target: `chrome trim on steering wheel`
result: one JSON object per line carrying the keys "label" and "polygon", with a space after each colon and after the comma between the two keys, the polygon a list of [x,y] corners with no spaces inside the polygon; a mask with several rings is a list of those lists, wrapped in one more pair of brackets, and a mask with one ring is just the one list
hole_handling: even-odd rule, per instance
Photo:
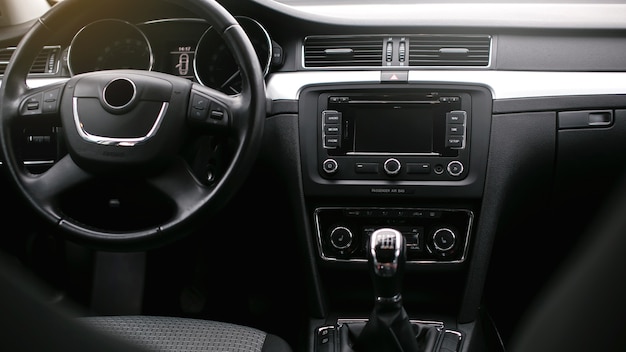
{"label": "chrome trim on steering wheel", "polygon": [[73,106],[72,106],[74,122],[79,135],[85,140],[92,143],[103,145],[111,145],[125,147],[130,147],[144,143],[149,139],[155,135],[167,111],[169,104],[168,102],[163,102],[161,108],[153,126],[145,136],[134,138],[115,138],[111,137],[94,135],[87,132],[80,120],[80,117],[78,111],[78,97],[73,97]]}

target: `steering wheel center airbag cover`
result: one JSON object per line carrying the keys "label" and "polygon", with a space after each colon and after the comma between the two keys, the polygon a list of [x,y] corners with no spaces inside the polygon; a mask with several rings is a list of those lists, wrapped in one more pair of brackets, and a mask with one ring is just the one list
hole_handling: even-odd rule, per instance
{"label": "steering wheel center airbag cover", "polygon": [[79,166],[91,171],[111,170],[117,166],[126,167],[133,165],[142,167],[161,164],[177,152],[185,126],[185,112],[192,84],[187,80],[157,73],[119,70],[108,71],[89,73],[77,76],[67,83],[62,101],[61,116],[67,129],[68,148],[72,157]]}

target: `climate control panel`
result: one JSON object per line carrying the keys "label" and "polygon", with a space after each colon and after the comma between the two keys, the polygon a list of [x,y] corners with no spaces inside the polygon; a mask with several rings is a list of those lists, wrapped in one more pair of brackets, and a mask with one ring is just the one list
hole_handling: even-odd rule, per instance
{"label": "climate control panel", "polygon": [[474,215],[472,211],[464,209],[351,207],[322,207],[315,209],[314,214],[319,255],[326,261],[366,261],[366,250],[369,237],[375,230],[384,227],[391,227],[401,232],[406,237],[407,253],[407,263],[462,263],[466,258]]}

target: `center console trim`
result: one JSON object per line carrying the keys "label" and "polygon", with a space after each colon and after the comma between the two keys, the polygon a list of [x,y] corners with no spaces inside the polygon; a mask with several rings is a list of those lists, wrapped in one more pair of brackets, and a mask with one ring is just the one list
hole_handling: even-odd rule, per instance
{"label": "center console trim", "polygon": [[318,253],[319,257],[324,261],[329,262],[367,262],[367,259],[357,258],[339,258],[327,256],[323,249],[321,225],[319,215],[320,211],[329,210],[358,211],[389,211],[420,212],[460,212],[467,214],[467,227],[462,234],[464,242],[459,259],[437,260],[432,259],[421,260],[415,260],[407,259],[406,264],[459,264],[464,263],[468,256],[469,247],[474,220],[475,215],[473,211],[467,209],[451,208],[424,208],[402,207],[334,207],[317,207],[314,212],[315,233]]}

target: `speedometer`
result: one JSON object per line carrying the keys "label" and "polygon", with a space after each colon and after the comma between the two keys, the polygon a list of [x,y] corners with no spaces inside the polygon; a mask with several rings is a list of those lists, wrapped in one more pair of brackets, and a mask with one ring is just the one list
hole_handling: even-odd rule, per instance
{"label": "speedometer", "polygon": [[[221,91],[227,94],[236,94],[241,92],[241,79],[238,66],[230,51],[223,40],[215,30],[211,27],[204,33],[199,42],[196,50],[196,54],[194,62],[197,81],[204,85]],[[272,43],[269,34],[261,24],[251,18],[242,16],[236,18],[250,39],[262,68],[264,73],[267,74],[271,63],[272,53]]]}
{"label": "speedometer", "polygon": [[74,37],[71,43],[68,55],[68,64],[70,71],[73,75],[87,72],[112,69],[128,69],[151,70],[153,63],[153,57],[150,45],[145,35],[135,26],[125,21],[114,19],[107,19],[91,23],[81,29]]}

